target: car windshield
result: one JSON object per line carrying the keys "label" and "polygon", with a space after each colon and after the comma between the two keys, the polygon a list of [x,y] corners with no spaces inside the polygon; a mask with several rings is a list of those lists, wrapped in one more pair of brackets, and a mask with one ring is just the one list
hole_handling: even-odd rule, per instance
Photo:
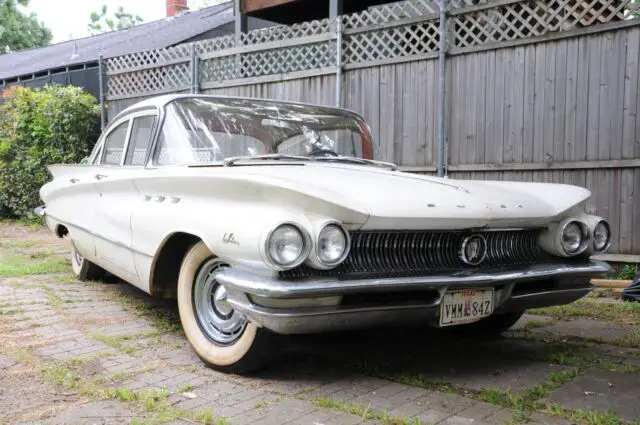
{"label": "car windshield", "polygon": [[372,143],[370,133],[365,122],[355,114],[333,108],[248,99],[212,98],[196,98],[181,98],[168,104],[154,156],[154,163],[158,165],[182,165],[214,163],[237,157],[298,158],[318,158],[328,156],[335,158],[350,157],[377,160],[379,157]]}

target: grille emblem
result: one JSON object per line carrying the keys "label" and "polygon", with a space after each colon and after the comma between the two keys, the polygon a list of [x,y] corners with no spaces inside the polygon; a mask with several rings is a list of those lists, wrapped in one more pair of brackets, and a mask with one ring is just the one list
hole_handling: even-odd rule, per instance
{"label": "grille emblem", "polygon": [[460,257],[463,262],[469,265],[476,266],[480,264],[485,258],[487,254],[487,243],[485,238],[482,235],[476,234],[467,237],[463,240],[460,251]]}

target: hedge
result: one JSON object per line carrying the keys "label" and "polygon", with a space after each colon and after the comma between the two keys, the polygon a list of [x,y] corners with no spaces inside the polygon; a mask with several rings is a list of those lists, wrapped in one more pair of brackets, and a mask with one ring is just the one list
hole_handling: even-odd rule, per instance
{"label": "hedge", "polygon": [[52,178],[46,165],[64,163],[78,163],[89,154],[99,135],[99,107],[94,96],[77,87],[53,85],[37,89],[33,89],[19,86],[8,89],[2,94],[4,104],[0,106],[0,218],[21,219],[33,218],[33,208],[41,204],[39,193],[40,187]]}

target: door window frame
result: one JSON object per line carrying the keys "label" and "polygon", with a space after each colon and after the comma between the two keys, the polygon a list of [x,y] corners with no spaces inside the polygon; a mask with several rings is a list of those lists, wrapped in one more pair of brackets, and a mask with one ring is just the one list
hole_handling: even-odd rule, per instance
{"label": "door window frame", "polygon": [[[152,111],[146,110],[130,114],[128,117],[129,121],[129,129],[123,152],[123,157],[121,160],[120,166],[145,168],[150,157],[150,153],[152,146],[158,127],[158,123],[159,115],[157,111]],[[145,117],[152,117],[154,118],[151,129],[149,142],[147,146],[143,163],[138,165],[130,164],[125,164],[126,159],[131,142],[131,138],[133,127],[133,120]]]}
{"label": "door window frame", "polygon": [[[88,165],[107,167],[139,167],[146,168],[149,160],[152,148],[155,146],[155,140],[159,128],[160,114],[158,108],[154,107],[130,112],[130,113],[110,123],[106,129],[99,138],[89,159]],[[126,155],[129,147],[133,125],[133,119],[152,115],[155,118],[151,132],[149,144],[145,155],[145,159],[143,165],[125,165]],[[127,121],[128,126],[124,144],[122,157],[119,164],[106,164],[102,163],[102,155],[107,137],[121,125]]]}

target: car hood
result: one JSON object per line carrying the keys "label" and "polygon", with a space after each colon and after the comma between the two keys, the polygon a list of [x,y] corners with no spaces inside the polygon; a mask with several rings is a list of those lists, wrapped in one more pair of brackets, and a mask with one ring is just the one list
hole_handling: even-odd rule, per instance
{"label": "car hood", "polygon": [[257,184],[300,193],[368,216],[362,228],[410,228],[423,227],[427,222],[429,228],[448,228],[524,226],[540,226],[545,225],[589,197],[591,192],[581,187],[557,184],[487,181],[470,181],[447,179],[389,170],[372,166],[355,166],[339,164],[311,164],[302,165],[272,165],[223,167],[216,170],[234,180],[251,181]]}

